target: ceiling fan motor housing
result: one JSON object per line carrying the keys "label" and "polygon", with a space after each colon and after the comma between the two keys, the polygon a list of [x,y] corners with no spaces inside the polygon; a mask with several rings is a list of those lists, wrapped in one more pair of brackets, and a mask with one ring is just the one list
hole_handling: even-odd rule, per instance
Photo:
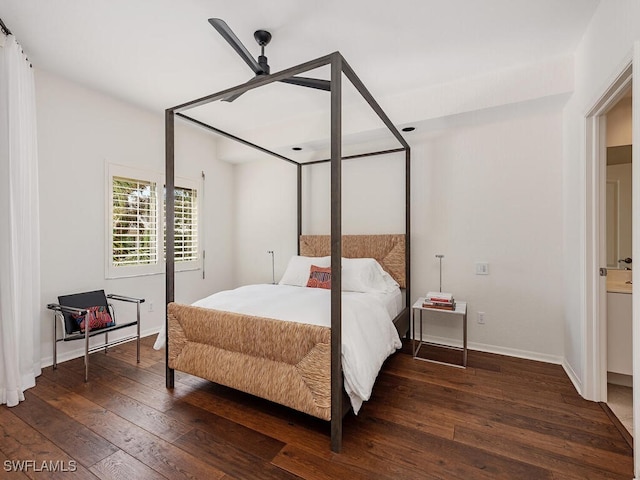
{"label": "ceiling fan motor housing", "polygon": [[261,47],[262,53],[258,58],[258,63],[263,71],[257,74],[260,75],[266,75],[270,74],[270,69],[267,58],[264,54],[264,47],[270,43],[272,36],[269,31],[263,30],[258,30],[254,32],[254,37],[259,46]]}
{"label": "ceiling fan motor housing", "polygon": [[258,30],[254,32],[254,37],[257,43],[262,47],[266,46],[271,40],[272,36],[269,31],[263,30]]}
{"label": "ceiling fan motor housing", "polygon": [[262,70],[263,71],[257,74],[259,75],[266,75],[270,74],[270,66],[269,68],[267,57],[261,54],[258,58],[258,63],[260,66]]}

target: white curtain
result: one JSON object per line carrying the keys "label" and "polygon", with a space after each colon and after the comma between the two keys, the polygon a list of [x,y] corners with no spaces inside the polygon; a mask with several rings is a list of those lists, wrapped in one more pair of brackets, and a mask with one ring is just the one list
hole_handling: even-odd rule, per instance
{"label": "white curtain", "polygon": [[14,406],[24,399],[24,391],[35,385],[35,378],[41,373],[40,364],[40,255],[38,175],[34,79],[32,69],[15,38],[11,35],[4,39],[4,44],[0,49],[0,404]]}

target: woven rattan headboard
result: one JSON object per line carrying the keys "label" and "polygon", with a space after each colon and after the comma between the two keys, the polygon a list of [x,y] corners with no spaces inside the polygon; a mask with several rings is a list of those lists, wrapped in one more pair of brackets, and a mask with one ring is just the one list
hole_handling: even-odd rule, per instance
{"label": "woven rattan headboard", "polygon": [[[406,288],[405,250],[406,246],[405,234],[384,234],[380,235],[342,235],[342,256],[348,258],[375,258],[384,269],[397,281],[401,288]],[[300,255],[307,256],[326,256],[331,255],[330,235],[301,235],[300,240]]]}

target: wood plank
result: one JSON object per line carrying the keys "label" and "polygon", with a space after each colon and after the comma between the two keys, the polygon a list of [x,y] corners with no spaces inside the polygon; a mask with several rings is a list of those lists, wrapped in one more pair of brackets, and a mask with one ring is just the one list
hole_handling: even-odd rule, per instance
{"label": "wood plank", "polygon": [[611,449],[601,443],[594,445],[585,444],[583,439],[565,435],[565,432],[549,431],[545,433],[540,433],[531,428],[519,428],[495,422],[487,421],[483,425],[469,424],[462,427],[456,427],[456,440],[459,432],[465,428],[484,433],[487,439],[499,431],[502,438],[510,440],[511,445],[517,442],[521,443],[525,442],[529,447],[533,446],[551,455],[570,457],[579,464],[598,466],[604,460],[610,472],[624,474],[627,469],[627,463],[633,455],[632,450],[626,446],[623,453],[616,449]]}
{"label": "wood plank", "polygon": [[165,383],[164,366],[164,357],[160,364],[161,368],[159,373],[152,373],[150,368],[159,363],[156,361],[150,363],[149,367],[145,368],[140,366],[131,364],[111,351],[108,356],[100,355],[91,356],[92,366],[96,366],[102,370],[108,370],[121,376],[125,377],[149,387],[161,390],[166,389]]}
{"label": "wood plank", "polygon": [[192,428],[177,420],[130,397],[110,388],[110,382],[105,379],[94,378],[91,382],[85,384],[83,375],[73,371],[62,372],[55,382],[95,403],[167,441],[172,442],[187,432]]}
{"label": "wood plank", "polygon": [[403,426],[416,429],[432,435],[451,440],[453,439],[455,429],[456,419],[448,416],[431,414],[429,415],[419,415],[412,412],[409,415],[406,408],[401,408],[382,403],[382,401],[378,402],[374,398],[361,413],[362,417],[370,415]]}
{"label": "wood plank", "polygon": [[1,470],[2,472],[2,479],[6,478],[8,480],[25,480],[29,478],[22,472],[16,470],[12,468],[11,463],[12,459],[11,459],[0,449],[0,463],[2,466]]}
{"label": "wood plank", "polygon": [[182,402],[176,402],[175,406],[166,414],[193,428],[197,428],[234,446],[263,460],[271,460],[287,444],[274,438],[202,409],[193,405]]}
{"label": "wood plank", "polygon": [[476,426],[467,425],[456,428],[455,441],[469,445],[482,445],[486,449],[496,454],[537,465],[543,466],[554,473],[554,478],[564,478],[568,476],[572,476],[586,480],[615,479],[621,480],[633,478],[632,458],[624,459],[615,469],[624,473],[611,472],[609,465],[604,457],[598,466],[581,463],[579,459],[573,458],[569,455],[560,455],[534,446],[529,442],[522,443],[502,434],[496,436],[494,431],[490,432]]}
{"label": "wood plank", "polygon": [[607,404],[603,402],[598,403],[609,419],[610,419],[631,450],[633,450],[633,437],[627,429],[618,418]]}
{"label": "wood plank", "polygon": [[90,469],[96,476],[103,480],[120,480],[124,479],[141,480],[166,480],[166,478],[146,465],[119,449],[118,451],[94,465]]}
{"label": "wood plank", "polygon": [[390,422],[373,417],[367,417],[365,422],[350,426],[351,429],[362,434],[367,433],[389,449],[398,450],[396,446],[401,444],[403,449],[417,468],[443,478],[467,478],[493,480],[503,479],[510,480],[517,478],[530,478],[538,480],[551,479],[551,472],[546,469],[517,460],[510,459],[493,453],[483,448],[437,437],[417,430],[399,426]]}
{"label": "wood plank", "polygon": [[[172,407],[172,396],[171,391],[154,389],[123,376],[113,375],[112,371],[101,368],[96,368],[98,363],[107,359],[102,358],[94,362],[93,368],[90,368],[90,380],[94,382],[107,382],[111,389],[133,398],[146,405],[159,411],[164,411]],[[84,367],[74,364],[68,366],[71,370],[84,375]],[[92,355],[94,356],[105,357],[98,352]]]}
{"label": "wood plank", "polygon": [[481,418],[491,415],[498,410],[506,414],[520,415],[536,421],[545,420],[563,425],[614,438],[619,438],[619,433],[601,410],[577,407],[566,403],[563,397],[560,401],[560,406],[542,402],[537,402],[527,398],[519,398],[498,400],[494,398],[470,393],[461,394],[426,382],[414,382],[403,377],[388,377],[386,372],[379,376],[374,392],[378,393],[387,401],[405,405],[411,411],[419,410],[424,404],[441,406],[467,414],[475,415]]}
{"label": "wood plank", "polygon": [[118,448],[60,411],[43,401],[28,390],[25,394],[25,401],[12,408],[11,412],[27,424],[39,432],[58,447],[67,452],[73,452],[73,458],[87,468],[118,451]]}
{"label": "wood plank", "polygon": [[320,452],[320,454],[329,455],[329,436],[328,423],[246,394],[210,384],[199,390],[193,390],[188,394],[181,397],[181,401],[205,410],[285,443],[293,443],[312,452]]}
{"label": "wood plank", "polygon": [[369,470],[324,459],[292,446],[285,446],[274,459],[272,463],[282,469],[302,478],[313,480],[331,480],[338,479],[361,480],[370,480],[374,474],[376,479],[380,480],[391,479],[379,472],[375,473]]}
{"label": "wood plank", "polygon": [[224,473],[213,468],[198,458],[157,437],[138,426],[73,392],[67,390],[50,382],[41,382],[33,389],[33,393],[103,437],[135,458],[168,478],[175,479],[181,478],[190,479],[196,478],[211,479],[221,478]]}
{"label": "wood plank", "polygon": [[[72,479],[87,480],[96,478],[92,473],[39,432],[27,424],[11,412],[3,405],[0,409],[0,449],[10,462],[9,470],[22,472],[27,477],[31,479],[46,477],[55,480]],[[6,472],[4,463],[2,472]]]}
{"label": "wood plank", "polygon": [[198,429],[194,429],[173,443],[185,450],[193,453],[217,469],[230,475],[242,478],[247,472],[251,472],[251,478],[257,480],[294,480],[299,478],[274,465],[235,446],[216,436]]}
{"label": "wood plank", "polygon": [[[498,399],[504,398],[502,389],[487,385],[487,383],[475,378],[471,369],[460,369],[455,367],[428,362],[424,362],[410,358],[410,361],[405,360],[401,362],[397,361],[385,365],[384,372],[402,377],[415,382],[426,382],[456,391],[472,393]],[[394,358],[406,357],[406,355],[396,355]]]}

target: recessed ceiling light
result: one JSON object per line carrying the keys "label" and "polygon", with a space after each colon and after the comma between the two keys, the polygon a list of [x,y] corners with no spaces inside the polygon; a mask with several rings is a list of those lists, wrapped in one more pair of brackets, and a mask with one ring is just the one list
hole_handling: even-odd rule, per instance
{"label": "recessed ceiling light", "polygon": [[415,127],[405,127],[401,129],[403,130],[401,131],[406,132],[410,132],[415,130]]}
{"label": "recessed ceiling light", "polygon": [[292,147],[292,150],[297,151],[301,151],[302,149],[302,147]]}

